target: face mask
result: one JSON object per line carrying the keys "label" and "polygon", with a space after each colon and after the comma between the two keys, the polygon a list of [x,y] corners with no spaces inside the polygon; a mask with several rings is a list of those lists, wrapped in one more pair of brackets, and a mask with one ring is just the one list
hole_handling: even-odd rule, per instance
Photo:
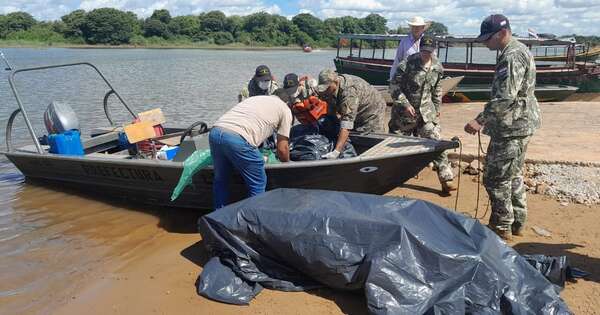
{"label": "face mask", "polygon": [[267,90],[270,86],[271,85],[271,81],[259,81],[258,84],[259,88],[263,90]]}

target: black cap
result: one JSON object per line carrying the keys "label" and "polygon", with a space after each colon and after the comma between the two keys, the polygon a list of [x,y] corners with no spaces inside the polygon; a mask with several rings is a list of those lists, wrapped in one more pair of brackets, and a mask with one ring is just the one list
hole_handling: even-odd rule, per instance
{"label": "black cap", "polygon": [[510,29],[509,20],[503,15],[499,14],[495,14],[489,16],[482,22],[480,30],[480,34],[477,38],[476,41],[482,42],[487,40],[494,34],[503,29]]}
{"label": "black cap", "polygon": [[294,73],[288,73],[284,78],[284,88],[286,89],[290,88],[294,88],[298,86],[299,84],[298,76]]}
{"label": "black cap", "polygon": [[259,80],[263,79],[271,79],[271,73],[269,68],[265,65],[260,65],[256,68],[255,72],[255,76],[254,77]]}
{"label": "black cap", "polygon": [[431,52],[435,51],[436,47],[437,47],[435,39],[431,36],[427,35],[423,35],[420,40],[420,50],[425,50]]}

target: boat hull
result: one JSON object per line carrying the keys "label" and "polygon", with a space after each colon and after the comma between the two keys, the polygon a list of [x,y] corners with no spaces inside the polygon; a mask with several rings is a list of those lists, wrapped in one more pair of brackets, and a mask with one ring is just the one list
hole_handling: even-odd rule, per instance
{"label": "boat hull", "polygon": [[[340,73],[355,75],[364,79],[372,85],[388,85],[389,75],[391,67],[391,61],[387,60],[351,60],[338,57],[334,59],[336,70]],[[538,66],[536,77],[536,84],[541,85],[569,85],[578,87],[589,83],[589,81],[598,80],[597,74],[590,74],[584,67],[566,68],[553,68],[549,66]],[[487,65],[486,67],[470,68],[466,68],[464,64],[458,64],[444,63],[444,75],[452,77],[464,76],[459,86],[478,84],[483,85],[491,85],[494,75],[494,65]],[[586,92],[600,92],[600,88],[598,91],[590,91],[587,88]]]}
{"label": "boat hull", "polygon": [[[541,86],[536,86],[535,95],[538,101],[548,102],[551,101],[562,101],[571,95],[577,92],[578,88],[570,86],[546,85]],[[461,94],[473,101],[478,100],[489,100],[491,96],[491,87],[484,85],[466,85],[458,88],[450,94],[450,98],[457,94]],[[465,99],[461,97],[460,99]]]}
{"label": "boat hull", "polygon": [[[7,152],[3,154],[30,180],[53,183],[113,198],[142,203],[170,207],[212,209],[212,191],[213,171],[211,167],[202,170],[193,177],[193,185],[187,187],[178,199],[171,203],[170,196],[179,179],[183,169],[183,163],[154,160],[137,160],[127,159],[75,157],[24,152]],[[447,141],[437,142],[435,149],[414,154],[384,156],[376,158],[354,158],[332,161],[328,160],[267,165],[266,170],[268,180],[267,189],[284,188],[294,188],[317,189],[383,194],[400,185],[417,174],[443,150],[457,147],[456,143]],[[232,179],[230,188],[232,201],[240,200],[246,197],[246,188],[240,175],[236,173]]]}

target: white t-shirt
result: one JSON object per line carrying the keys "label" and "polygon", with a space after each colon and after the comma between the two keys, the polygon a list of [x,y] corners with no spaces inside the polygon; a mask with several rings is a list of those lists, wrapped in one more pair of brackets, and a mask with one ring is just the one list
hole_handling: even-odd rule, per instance
{"label": "white t-shirt", "polygon": [[239,103],[218,119],[214,126],[223,128],[237,133],[245,139],[250,144],[257,147],[276,131],[280,135],[289,138],[292,121],[292,113],[288,106],[278,96],[254,96],[246,99]]}

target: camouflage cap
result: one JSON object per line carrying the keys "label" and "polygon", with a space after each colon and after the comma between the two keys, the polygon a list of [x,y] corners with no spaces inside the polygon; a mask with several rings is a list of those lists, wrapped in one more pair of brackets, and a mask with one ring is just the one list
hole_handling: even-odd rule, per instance
{"label": "camouflage cap", "polygon": [[420,40],[420,50],[428,51],[431,52],[435,51],[437,44],[435,40],[432,36],[426,35],[424,35]]}
{"label": "camouflage cap", "polygon": [[325,92],[328,88],[331,82],[335,81],[337,78],[337,73],[332,69],[324,69],[319,73],[318,80],[317,93],[321,93]]}
{"label": "camouflage cap", "polygon": [[269,68],[265,65],[260,65],[256,68],[254,78],[260,81],[269,79],[270,81],[271,77],[271,73]]}

